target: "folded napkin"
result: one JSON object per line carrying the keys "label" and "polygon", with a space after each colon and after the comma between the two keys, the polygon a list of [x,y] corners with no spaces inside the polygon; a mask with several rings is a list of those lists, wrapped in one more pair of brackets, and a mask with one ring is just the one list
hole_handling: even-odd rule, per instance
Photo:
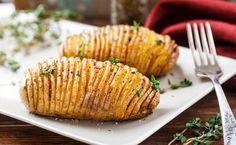
{"label": "folded napkin", "polygon": [[[203,0],[205,1],[197,0],[159,0],[157,4],[153,8],[150,13],[145,23],[145,26],[156,31],[156,32],[169,35],[176,40],[179,45],[188,46],[187,41],[186,27],[186,23],[191,23],[195,22],[198,23],[207,21],[210,22],[217,49],[218,54],[230,57],[236,59],[236,3],[223,1],[224,0]],[[230,80],[230,87],[236,88],[236,76]]]}

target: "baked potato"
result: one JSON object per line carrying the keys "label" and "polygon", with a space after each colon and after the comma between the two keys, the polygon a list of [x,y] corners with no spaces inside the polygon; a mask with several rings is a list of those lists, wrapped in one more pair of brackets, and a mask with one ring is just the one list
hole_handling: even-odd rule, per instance
{"label": "baked potato", "polygon": [[153,89],[149,79],[140,73],[136,69],[120,63],[113,64],[108,61],[102,62],[91,59],[82,59],[75,57],[68,58],[64,57],[60,59],[50,59],[37,64],[35,68],[28,69],[23,80],[21,81],[20,90],[20,94],[26,107],[28,108],[30,112],[41,115],[78,119],[88,119],[100,121],[118,121],[134,119],[138,119],[150,114],[159,102],[159,90]]}
{"label": "baked potato", "polygon": [[138,71],[147,76],[153,75],[158,76],[165,74],[174,66],[179,55],[179,50],[177,44],[169,36],[165,35],[161,35],[154,32],[144,27],[139,27],[124,25],[117,25],[113,26],[109,26],[101,27],[92,32],[88,33],[83,33],[76,35],[68,36],[65,41],[62,45],[61,50],[61,56],[70,57],[79,57],[92,58],[101,61],[107,60],[111,57],[117,58],[123,63],[132,67],[136,67]]}

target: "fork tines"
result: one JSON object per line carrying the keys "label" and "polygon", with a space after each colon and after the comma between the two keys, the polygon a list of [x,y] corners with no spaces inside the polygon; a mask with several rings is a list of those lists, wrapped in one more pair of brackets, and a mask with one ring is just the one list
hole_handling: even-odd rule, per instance
{"label": "fork tines", "polygon": [[[194,62],[196,66],[203,65],[218,65],[217,58],[217,56],[214,42],[210,24],[209,23],[209,22],[204,23],[206,24],[201,23],[198,25],[195,23],[192,24],[192,27],[188,22],[187,27],[187,34],[188,38],[189,46],[192,52]],[[200,36],[199,34],[199,30],[197,29],[200,29]],[[193,34],[192,32],[193,29]]]}

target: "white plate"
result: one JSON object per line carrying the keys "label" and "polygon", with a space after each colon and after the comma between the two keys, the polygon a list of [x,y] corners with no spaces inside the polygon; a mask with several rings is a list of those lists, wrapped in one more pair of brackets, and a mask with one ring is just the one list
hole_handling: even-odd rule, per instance
{"label": "white plate", "polygon": [[[172,72],[175,76],[169,75],[160,79],[161,84],[165,86],[167,83],[167,79],[169,79],[173,82],[177,82],[185,78],[192,80],[193,84],[191,87],[169,91],[161,95],[161,100],[157,109],[150,115],[144,119],[140,120],[121,122],[120,123],[110,122],[101,123],[90,121],[86,121],[64,120],[42,117],[31,114],[26,109],[22,103],[19,96],[19,85],[13,86],[0,86],[0,113],[23,121],[62,135],[84,142],[92,144],[107,144],[120,145],[137,144],[141,142],[151,135],[175,117],[202,98],[212,90],[212,84],[208,81],[202,81],[195,77],[193,64],[190,51],[181,47],[180,50],[180,56],[176,66]],[[13,73],[6,69],[1,67],[0,70],[1,82],[8,81],[21,78],[25,69],[34,64],[40,60],[50,57],[58,57],[58,49],[54,47],[55,48],[46,49],[23,58],[21,60],[22,67],[17,74]],[[223,83],[236,73],[236,61],[225,57],[220,57],[219,61],[224,73],[220,80]],[[67,29],[73,30],[74,33],[94,28],[92,26],[69,22],[64,20],[61,24]]]}

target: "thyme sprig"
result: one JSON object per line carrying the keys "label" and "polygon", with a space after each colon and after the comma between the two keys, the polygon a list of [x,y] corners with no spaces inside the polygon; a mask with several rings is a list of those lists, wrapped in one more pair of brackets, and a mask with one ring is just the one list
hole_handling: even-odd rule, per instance
{"label": "thyme sprig", "polygon": [[[174,134],[173,137],[174,137],[173,140],[170,141],[168,145],[172,145],[174,143],[180,143],[183,145],[191,145],[189,144],[196,145],[210,145],[215,141],[219,140],[221,138],[222,132],[222,126],[220,114],[218,113],[217,115],[210,117],[203,125],[201,119],[197,117],[186,123],[185,128],[182,132]],[[192,135],[191,137],[187,137],[187,132],[188,132]]]}
{"label": "thyme sprig", "polygon": [[20,66],[19,62],[13,59],[12,59],[8,56],[7,55],[5,52],[1,51],[0,52],[0,65],[3,66],[10,68],[13,72],[16,72],[20,67]]}
{"label": "thyme sprig", "polygon": [[[18,10],[14,12],[11,16],[11,21],[7,23],[4,23],[0,25],[0,39],[3,39],[9,33],[11,37],[15,39],[16,45],[16,46],[13,50],[13,52],[17,52],[21,50],[25,50],[25,53],[28,54],[31,49],[36,46],[39,45],[45,44],[52,45],[53,43],[52,41],[48,41],[48,37],[52,37],[54,40],[58,40],[60,37],[61,30],[57,21],[61,19],[76,19],[78,15],[76,12],[69,10],[57,10],[51,11],[46,9],[43,5],[39,5],[36,9],[32,10]],[[18,18],[22,13],[32,14],[35,18],[35,19],[24,21],[19,21]],[[27,29],[29,31],[24,31]]]}
{"label": "thyme sprig", "polygon": [[185,78],[185,79],[176,84],[173,84],[168,78],[168,85],[170,86],[163,88],[160,87],[160,82],[158,81],[157,80],[152,74],[150,78],[150,79],[152,87],[155,89],[159,89],[159,90],[161,94],[164,93],[168,90],[173,89],[183,88],[188,87],[192,85],[192,82],[189,80]]}
{"label": "thyme sprig", "polygon": [[[36,46],[40,46],[43,47],[44,45],[48,47],[54,44],[58,44],[59,41],[52,41],[48,38],[52,38],[55,40],[59,40],[61,32],[61,29],[58,22],[61,19],[74,19],[78,18],[78,14],[76,12],[69,10],[58,10],[50,11],[46,9],[43,5],[39,5],[36,9],[32,10],[18,10],[13,13],[10,18],[9,22],[2,23],[0,26],[0,39],[4,39],[6,37],[13,38],[16,43],[15,47],[8,53],[1,51],[0,54],[0,65],[5,66],[9,68],[15,72],[20,68],[20,64],[16,60],[7,58],[7,55],[13,55],[18,52],[22,50],[25,54],[29,54],[32,49]],[[31,14],[34,18],[31,20],[23,21],[19,21],[20,14]]]}
{"label": "thyme sprig", "polygon": [[172,83],[168,78],[168,83],[171,88],[171,89],[175,89],[188,87],[192,85],[192,82],[189,80],[185,78],[185,79],[181,81],[177,84],[172,84]]}

